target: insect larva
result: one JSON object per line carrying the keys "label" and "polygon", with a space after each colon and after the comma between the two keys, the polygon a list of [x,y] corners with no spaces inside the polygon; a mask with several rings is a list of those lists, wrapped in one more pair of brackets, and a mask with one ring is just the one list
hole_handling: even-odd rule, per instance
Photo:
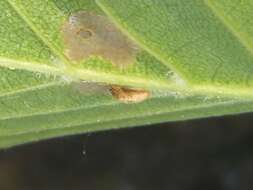
{"label": "insect larva", "polygon": [[138,49],[136,45],[130,40],[118,29],[115,26],[109,19],[103,16],[100,16],[89,12],[81,11],[71,15],[68,21],[64,24],[62,29],[65,46],[65,53],[68,58],[73,61],[78,62],[86,59],[92,56],[99,56],[112,63],[120,67],[126,66],[132,63],[134,63]]}
{"label": "insect larva", "polygon": [[141,102],[145,100],[149,97],[150,97],[150,93],[148,91],[137,89],[128,88],[124,87],[116,86],[111,86],[110,90],[112,95],[118,100],[124,103],[136,103]]}
{"label": "insect larva", "polygon": [[88,82],[75,82],[77,83],[72,83],[72,87],[80,93],[86,95],[90,95],[94,94],[99,95],[110,95],[110,94],[119,101],[123,103],[136,103],[141,102],[145,100],[150,97],[150,93],[144,90],[129,88],[115,85],[111,86],[104,84]]}

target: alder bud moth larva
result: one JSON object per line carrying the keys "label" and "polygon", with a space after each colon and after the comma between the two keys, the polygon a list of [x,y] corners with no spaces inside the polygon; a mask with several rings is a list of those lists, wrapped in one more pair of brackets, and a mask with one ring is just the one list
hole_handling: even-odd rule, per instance
{"label": "alder bud moth larva", "polygon": [[148,91],[137,89],[128,88],[124,87],[117,86],[113,85],[115,86],[111,86],[110,90],[113,96],[120,101],[124,103],[136,103],[141,102],[147,99],[150,95],[150,93]]}

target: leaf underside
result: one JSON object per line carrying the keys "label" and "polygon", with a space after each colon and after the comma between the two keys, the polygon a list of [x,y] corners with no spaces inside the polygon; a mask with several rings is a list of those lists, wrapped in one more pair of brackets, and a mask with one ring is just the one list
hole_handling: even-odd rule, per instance
{"label": "leaf underside", "polygon": [[[248,112],[253,111],[253,87],[253,29],[253,11],[253,2],[249,0],[242,1],[180,0],[96,0],[60,0],[1,0],[0,5],[0,67],[0,147],[2,148],[53,137],[94,131],[146,125],[154,123]],[[114,66],[110,61],[94,56],[75,64],[65,55],[65,46],[62,34],[62,27],[71,14],[80,11],[86,11],[108,17],[121,31],[135,42],[141,49],[138,54],[135,62],[128,67],[123,69]],[[114,84],[146,89],[152,93],[152,97],[144,102],[131,104],[123,104],[113,98],[112,94],[88,89],[99,85]]]}

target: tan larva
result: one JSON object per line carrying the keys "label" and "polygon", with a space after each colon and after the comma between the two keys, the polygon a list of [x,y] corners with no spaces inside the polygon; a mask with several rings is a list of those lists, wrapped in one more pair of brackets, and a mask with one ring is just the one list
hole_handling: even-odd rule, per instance
{"label": "tan larva", "polygon": [[68,58],[76,62],[87,59],[91,56],[99,56],[107,60],[120,67],[124,67],[132,63],[134,63],[138,49],[136,45],[131,41],[118,29],[115,26],[109,19],[103,16],[99,16],[93,13],[81,11],[71,15],[68,21],[64,24],[62,29],[65,46],[65,53]]}
{"label": "tan larva", "polygon": [[116,86],[111,86],[110,90],[112,95],[118,100],[124,103],[136,103],[141,102],[149,98],[150,97],[150,93],[148,91],[137,89],[133,89],[124,87]]}

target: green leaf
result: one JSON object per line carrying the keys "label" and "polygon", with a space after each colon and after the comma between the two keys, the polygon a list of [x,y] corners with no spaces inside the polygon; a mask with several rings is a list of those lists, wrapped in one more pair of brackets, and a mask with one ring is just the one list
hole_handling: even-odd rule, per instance
{"label": "green leaf", "polygon": [[[248,0],[238,3],[225,1],[173,0],[126,0],[98,0],[97,4],[92,0],[1,0],[0,5],[0,67],[0,147],[2,148],[53,137],[108,129],[146,125],[154,123],[248,112],[253,110],[252,78],[251,74],[252,70],[253,27],[251,23],[253,4]],[[128,67],[123,69],[117,67],[102,57],[93,56],[76,64],[65,55],[65,47],[62,31],[63,24],[68,20],[70,15],[79,11],[87,11],[99,15],[106,15],[122,32],[139,45],[141,49],[138,54],[134,63]],[[153,96],[149,99],[140,103],[127,104],[121,103],[112,96],[107,89],[101,90],[101,85],[108,84],[125,85],[149,90]]]}
{"label": "green leaf", "polygon": [[156,1],[130,0],[126,1],[116,0],[98,0],[99,5],[111,18],[125,30],[148,51],[158,59],[168,66],[191,85],[191,90],[195,90],[199,89],[207,91],[215,91],[219,90],[223,93],[237,95],[248,94],[251,96],[252,92],[253,78],[253,54],[253,28],[250,22],[253,16],[251,9],[253,5],[251,0],[239,1],[228,1],[198,0],[160,0]]}

